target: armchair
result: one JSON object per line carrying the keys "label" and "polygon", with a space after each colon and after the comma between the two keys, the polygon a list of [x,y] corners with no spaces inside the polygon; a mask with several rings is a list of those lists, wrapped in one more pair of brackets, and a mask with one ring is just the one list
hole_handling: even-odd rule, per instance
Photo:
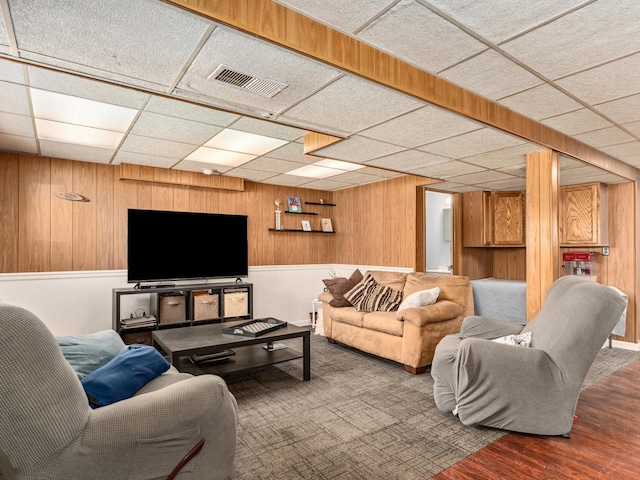
{"label": "armchair", "polygon": [[[520,432],[547,435],[568,435],[572,427],[574,412],[583,381],[598,352],[616,324],[625,307],[625,301],[612,289],[587,279],[571,276],[557,279],[549,289],[544,304],[536,317],[523,327],[512,322],[473,316],[464,319],[460,334],[448,335],[437,345],[431,371],[434,382],[434,396],[437,407],[444,412],[456,412],[459,419],[464,425],[481,425]],[[530,348],[501,344],[490,340],[499,336],[532,332],[532,339]]]}
{"label": "armchair", "polygon": [[[22,308],[0,302],[0,459],[0,470],[7,480],[63,479],[80,478],[91,480],[182,478],[186,474],[193,479],[228,479],[234,459],[236,446],[237,408],[236,402],[223,380],[213,375],[194,376],[177,373],[165,374],[150,382],[133,397],[92,411],[77,375],[64,357],[54,337],[43,323],[32,313]],[[176,477],[176,466],[183,465]]]}

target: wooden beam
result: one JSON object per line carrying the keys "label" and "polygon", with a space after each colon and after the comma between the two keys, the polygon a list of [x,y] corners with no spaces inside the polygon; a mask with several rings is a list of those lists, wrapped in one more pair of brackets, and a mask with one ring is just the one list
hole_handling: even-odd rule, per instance
{"label": "wooden beam", "polygon": [[206,175],[194,172],[177,171],[153,167],[144,167],[136,165],[121,163],[119,180],[128,180],[140,182],[146,182],[154,184],[175,185],[180,185],[186,187],[193,187],[237,191],[244,191],[244,179],[236,177],[232,177],[220,175]]}

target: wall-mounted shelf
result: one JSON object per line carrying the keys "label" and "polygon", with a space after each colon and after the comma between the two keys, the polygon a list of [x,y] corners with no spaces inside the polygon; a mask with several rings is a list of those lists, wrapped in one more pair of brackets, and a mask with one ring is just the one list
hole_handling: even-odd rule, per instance
{"label": "wall-mounted shelf", "polygon": [[331,231],[331,232],[319,230],[313,230],[291,229],[281,229],[269,228],[269,231],[274,232],[289,232],[310,233],[318,233],[329,234],[333,234],[336,232]]}
{"label": "wall-mounted shelf", "polygon": [[307,201],[303,202],[307,205],[312,205],[329,206],[336,206],[336,204],[330,203],[311,202],[310,202]]}
{"label": "wall-mounted shelf", "polygon": [[304,215],[318,215],[318,213],[314,212],[304,212],[306,211],[300,212],[295,212],[285,211],[283,212],[287,214]]}

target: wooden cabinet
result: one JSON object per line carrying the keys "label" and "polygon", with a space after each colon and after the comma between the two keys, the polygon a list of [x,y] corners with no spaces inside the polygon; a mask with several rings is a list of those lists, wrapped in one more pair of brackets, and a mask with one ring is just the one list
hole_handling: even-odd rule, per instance
{"label": "wooden cabinet", "polygon": [[523,192],[494,192],[478,191],[463,194],[463,247],[525,247],[525,205]]}
{"label": "wooden cabinet", "polygon": [[597,246],[608,245],[607,200],[607,185],[597,182],[587,184],[562,187],[560,191],[560,246]]}

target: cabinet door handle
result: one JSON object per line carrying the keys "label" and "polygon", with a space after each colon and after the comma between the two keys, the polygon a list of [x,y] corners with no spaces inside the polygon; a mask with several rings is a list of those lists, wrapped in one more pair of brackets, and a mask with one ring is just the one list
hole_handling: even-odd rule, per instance
{"label": "cabinet door handle", "polygon": [[213,302],[212,300],[209,300],[205,301],[201,301],[201,304],[212,304]]}
{"label": "cabinet door handle", "polygon": [[167,305],[171,306],[175,306],[180,304],[180,302],[176,301],[172,301],[174,302],[167,302]]}

